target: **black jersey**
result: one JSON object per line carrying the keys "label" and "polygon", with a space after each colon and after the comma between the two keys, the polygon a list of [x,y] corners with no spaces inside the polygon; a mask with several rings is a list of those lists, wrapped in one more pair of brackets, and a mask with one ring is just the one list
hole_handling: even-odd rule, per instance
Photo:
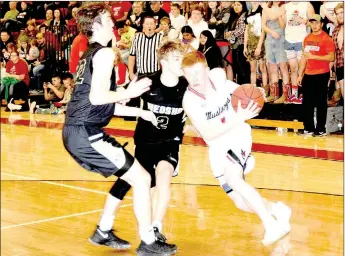
{"label": "black jersey", "polygon": [[181,76],[177,85],[173,87],[164,86],[160,80],[161,72],[158,72],[153,75],[148,77],[152,80],[151,90],[144,93],[141,97],[144,103],[143,109],[152,111],[156,115],[158,123],[158,128],[153,125],[152,123],[139,118],[136,128],[134,138],[135,144],[146,144],[159,143],[165,141],[169,141],[173,140],[182,142],[182,133],[185,121],[185,115],[182,106],[182,100],[188,84],[187,80]]}
{"label": "black jersey", "polygon": [[[98,43],[92,43],[80,59],[77,68],[75,80],[75,87],[72,94],[71,99],[67,106],[65,121],[65,125],[88,125],[100,127],[106,126],[110,121],[114,114],[115,107],[115,103],[100,105],[92,105],[89,99],[92,78],[93,66],[92,60],[93,60],[94,55],[101,49],[105,47]],[[116,91],[115,74],[113,69],[110,84],[110,91]]]}

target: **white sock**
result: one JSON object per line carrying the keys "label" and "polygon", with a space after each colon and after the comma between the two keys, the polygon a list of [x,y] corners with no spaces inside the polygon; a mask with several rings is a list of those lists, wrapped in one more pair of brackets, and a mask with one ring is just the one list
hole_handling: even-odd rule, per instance
{"label": "white sock", "polygon": [[162,222],[157,220],[155,220],[152,225],[154,226],[152,227],[157,227],[160,233],[162,233]]}
{"label": "white sock", "polygon": [[100,219],[99,223],[99,227],[101,231],[108,231],[112,229],[113,227],[115,216],[116,215],[111,215],[102,213],[101,219]]}
{"label": "white sock", "polygon": [[147,244],[151,244],[155,241],[155,237],[152,225],[151,227],[148,228],[150,229],[144,228],[146,229],[140,228],[139,229],[139,233],[142,241],[143,241]]}

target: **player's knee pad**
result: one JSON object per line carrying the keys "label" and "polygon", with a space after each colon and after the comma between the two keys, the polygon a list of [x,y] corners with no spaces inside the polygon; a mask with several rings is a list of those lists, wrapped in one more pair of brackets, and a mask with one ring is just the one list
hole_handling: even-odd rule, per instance
{"label": "player's knee pad", "polygon": [[246,164],[244,170],[244,175],[247,175],[248,174],[254,169],[255,165],[255,157],[251,154],[250,154],[247,159]]}
{"label": "player's knee pad", "polygon": [[217,178],[220,185],[226,194],[228,194],[232,192],[233,191],[231,187],[230,187],[226,181],[226,180],[223,174],[222,176],[218,177]]}
{"label": "player's knee pad", "polygon": [[130,189],[131,187],[132,186],[125,181],[119,178],[117,180],[112,187],[109,192],[111,195],[120,200],[124,200],[123,199],[127,193]]}

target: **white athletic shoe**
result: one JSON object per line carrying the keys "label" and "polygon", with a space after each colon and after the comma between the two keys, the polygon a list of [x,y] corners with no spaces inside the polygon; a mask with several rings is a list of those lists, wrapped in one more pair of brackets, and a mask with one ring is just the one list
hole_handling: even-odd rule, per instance
{"label": "white athletic shoe", "polygon": [[262,241],[263,245],[266,246],[270,245],[274,243],[284,237],[289,232],[284,229],[277,221],[276,224],[272,226],[269,230],[266,230],[264,238]]}
{"label": "white athletic shoe", "polygon": [[276,217],[277,221],[287,233],[291,231],[290,221],[291,213],[292,212],[290,207],[279,201],[272,207],[272,214]]}

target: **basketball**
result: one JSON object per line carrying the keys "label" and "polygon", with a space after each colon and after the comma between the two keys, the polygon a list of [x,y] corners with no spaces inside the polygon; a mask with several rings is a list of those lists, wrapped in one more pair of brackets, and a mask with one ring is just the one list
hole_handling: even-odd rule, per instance
{"label": "basketball", "polygon": [[260,89],[257,87],[250,84],[244,84],[246,85],[242,85],[235,89],[235,91],[233,92],[231,100],[234,110],[237,111],[238,103],[239,99],[241,102],[241,106],[242,108],[246,108],[251,100],[252,100],[257,103],[258,107],[261,110],[264,104],[264,97]]}

